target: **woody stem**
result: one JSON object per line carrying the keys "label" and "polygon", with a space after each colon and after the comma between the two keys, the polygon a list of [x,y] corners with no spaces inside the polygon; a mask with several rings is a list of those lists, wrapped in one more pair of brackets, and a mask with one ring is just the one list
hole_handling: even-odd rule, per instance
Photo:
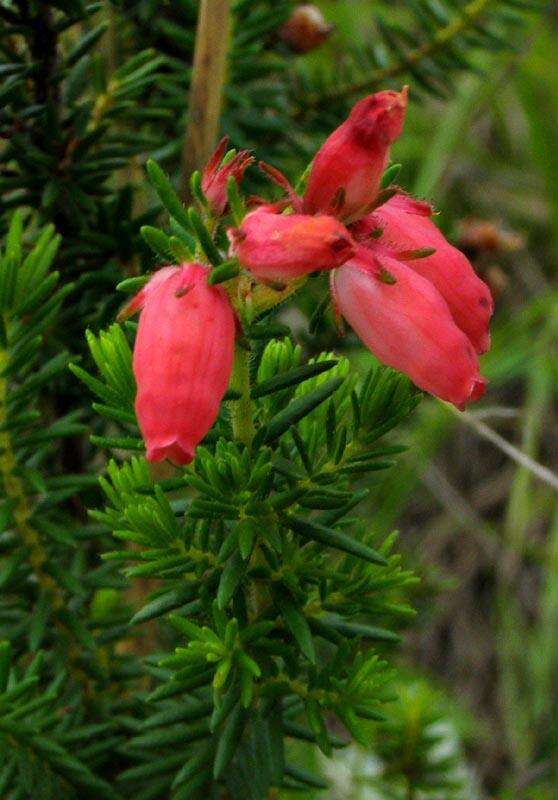
{"label": "woody stem", "polygon": [[192,172],[202,166],[206,162],[214,147],[218,136],[223,93],[226,78],[227,56],[229,45],[231,18],[231,0],[201,0],[199,11],[189,103],[188,120],[182,155],[180,188],[182,196],[186,198],[189,193],[189,179]]}

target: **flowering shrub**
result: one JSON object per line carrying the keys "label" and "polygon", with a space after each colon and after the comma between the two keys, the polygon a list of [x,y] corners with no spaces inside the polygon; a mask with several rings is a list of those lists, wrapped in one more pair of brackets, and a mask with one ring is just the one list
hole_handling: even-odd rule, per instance
{"label": "flowering shrub", "polygon": [[[353,374],[347,361],[325,354],[305,365],[283,326],[272,320],[276,308],[314,272],[330,271],[335,314],[342,313],[378,358],[407,372],[419,386],[460,405],[483,393],[475,346],[487,344],[490,295],[466,259],[449,245],[417,205],[395,187],[379,190],[391,139],[400,131],[406,95],[388,92],[360,101],[346,123],[328,139],[311,167],[306,193],[301,198],[271,166],[263,168],[287,194],[274,202],[242,199],[238,186],[248,154],[227,154],[221,167],[222,145],[206,170],[206,181],[195,173],[191,183],[197,206],[184,211],[163,172],[152,162],[150,179],[170,214],[175,240],[149,227],[143,234],[159,250],[185,253],[180,266],[166,266],[153,275],[123,311],[123,318],[140,311],[132,364],[137,387],[134,407],[149,461],[192,466],[162,479],[140,459],[110,464],[104,487],[109,506],[94,517],[136,548],[107,554],[110,560],[127,562],[129,575],[158,578],[158,589],[131,621],[138,625],[167,614],[177,638],[175,653],[160,661],[159,685],[147,701],[142,730],[130,752],[145,760],[165,719],[181,724],[176,741],[161,729],[161,741],[170,748],[161,761],[161,785],[172,787],[173,797],[189,796],[205,786],[226,786],[233,796],[262,798],[271,786],[317,786],[321,781],[289,762],[288,738],[312,741],[327,754],[346,741],[333,733],[333,720],[364,745],[369,721],[383,720],[382,704],[390,697],[389,651],[398,638],[395,631],[409,614],[403,591],[413,580],[390,552],[395,539],[380,540],[347,515],[366,495],[351,484],[354,478],[389,468],[401,447],[382,440],[415,406],[420,394],[406,379],[378,366],[361,379]],[[114,362],[125,363],[132,382],[130,347],[123,329],[115,326],[89,343],[105,384],[74,368],[106,403],[99,409],[111,419],[133,419],[133,385],[125,390],[115,382]],[[98,443],[115,448],[142,449],[141,439],[103,438]],[[127,769],[121,777],[137,793],[146,766]],[[333,183],[326,164],[346,164]],[[249,764],[262,766],[252,784]],[[385,204],[393,225],[383,224]]]}
{"label": "flowering shrub", "polygon": [[[462,408],[486,390],[478,357],[489,349],[490,292],[466,259],[439,231],[432,208],[394,184],[398,166],[390,163],[390,146],[402,135],[408,90],[367,93],[407,77],[414,93],[450,93],[457,75],[520,32],[530,2],[418,0],[370,8],[370,36],[350,46],[317,6],[284,0],[183,0],[179,3],[4,0],[0,4],[0,235],[0,797],[4,800],[125,800],[281,800],[327,788],[326,776],[365,747],[379,767],[374,788],[383,796],[458,797],[454,768],[432,738],[443,715],[429,689],[416,691],[397,674],[395,653],[413,612],[415,579],[397,552],[397,537],[377,506],[379,495],[400,512],[410,470],[398,461],[415,429],[407,424],[425,391]],[[548,682],[519,718],[527,745],[510,758],[528,776],[546,770],[548,722]],[[522,355],[553,299],[549,295],[520,326]],[[513,569],[501,604],[508,634],[515,633]],[[535,680],[508,681],[521,659],[503,654],[502,686],[535,687]],[[348,344],[359,338],[371,353],[338,355],[345,319]],[[554,596],[541,579],[541,617],[551,621]],[[285,305],[290,299],[312,315],[307,331]],[[530,378],[535,389],[551,380],[537,360]],[[300,171],[315,150],[316,156],[293,187],[279,169]],[[469,256],[478,248],[479,230],[462,240]],[[330,39],[334,59],[310,52]],[[532,114],[546,113],[548,97],[540,104],[536,88]],[[517,379],[517,354],[501,363]],[[531,650],[553,650],[526,636]],[[530,400],[532,417],[546,407]],[[538,677],[552,675],[551,657]]]}

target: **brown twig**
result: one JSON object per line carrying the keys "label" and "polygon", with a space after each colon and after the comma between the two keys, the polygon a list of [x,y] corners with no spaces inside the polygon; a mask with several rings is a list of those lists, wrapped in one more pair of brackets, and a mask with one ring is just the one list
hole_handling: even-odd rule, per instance
{"label": "brown twig", "polygon": [[231,0],[201,0],[196,37],[192,78],[190,93],[188,122],[182,155],[180,188],[183,198],[189,195],[189,179],[192,172],[201,167],[210,156],[218,137],[222,102],[223,88],[225,84],[231,15]]}

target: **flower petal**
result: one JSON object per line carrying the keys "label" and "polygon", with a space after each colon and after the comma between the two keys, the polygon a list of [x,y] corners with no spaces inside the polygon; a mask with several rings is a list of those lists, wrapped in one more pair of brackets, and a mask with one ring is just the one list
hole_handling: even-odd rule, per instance
{"label": "flower petal", "polygon": [[219,143],[215,151],[203,170],[201,182],[201,187],[211,209],[215,215],[220,216],[225,212],[228,203],[227,188],[228,177],[232,176],[238,184],[241,180],[246,169],[254,160],[253,156],[246,150],[239,151],[227,164],[221,164],[228,145],[228,137],[224,137]]}
{"label": "flower petal", "polygon": [[327,270],[337,267],[354,254],[354,245],[351,235],[343,225],[332,217],[323,215],[315,216],[296,214],[287,215],[275,213],[266,206],[247,215],[239,228],[229,230],[228,234],[231,242],[231,254],[237,257],[241,265],[263,281],[287,281],[318,270]]}
{"label": "flower petal", "polygon": [[140,427],[146,443],[148,461],[159,461],[167,458],[179,464],[186,464],[192,460],[197,444],[204,438],[216,419],[220,403],[229,383],[233,358],[235,331],[234,315],[225,292],[221,287],[207,285],[207,269],[197,264],[186,264],[179,267],[168,267],[161,279],[158,272],[145,288],[144,304],[140,317],[134,350],[133,366],[138,388],[135,407]]}
{"label": "flower petal", "polygon": [[480,374],[477,357],[468,338],[456,325],[443,298],[432,284],[405,264],[383,253],[378,257],[365,248],[359,248],[357,256],[332,273],[332,288],[337,307],[363,342],[380,361],[408,375],[420,388],[460,407],[483,394],[485,382]]}
{"label": "flower petal", "polygon": [[407,99],[406,86],[401,92],[385,91],[371,95],[356,103],[346,121],[332,133],[322,146],[314,160],[308,181],[303,210],[307,213],[333,213],[346,221],[351,221],[365,214],[377,196],[381,178],[388,161],[390,144],[401,134]]}
{"label": "flower petal", "polygon": [[[493,301],[489,287],[478,277],[466,256],[448,242],[433,222],[427,205],[397,194],[369,216],[355,225],[356,238],[366,230],[382,229],[380,241],[396,251],[432,248],[436,251],[431,255],[407,262],[408,266],[428,280],[435,286],[445,299],[456,323],[467,335],[478,353],[486,352],[490,346],[489,322],[493,311]],[[372,240],[369,245],[373,248],[375,244]]]}

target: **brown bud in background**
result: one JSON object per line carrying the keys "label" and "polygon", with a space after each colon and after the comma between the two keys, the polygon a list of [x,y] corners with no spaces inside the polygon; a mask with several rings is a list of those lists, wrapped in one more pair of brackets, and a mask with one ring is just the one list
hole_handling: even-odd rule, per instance
{"label": "brown bud in background", "polygon": [[291,15],[280,31],[279,35],[281,40],[293,51],[299,53],[304,53],[314,49],[324,43],[334,30],[334,26],[326,21],[320,9],[312,4],[302,4],[293,10]]}
{"label": "brown bud in background", "polygon": [[473,261],[476,271],[488,285],[494,298],[498,299],[505,293],[509,285],[509,277],[502,265],[496,262],[505,254],[518,251],[525,247],[524,238],[518,233],[505,229],[500,222],[470,217],[460,220],[458,227],[458,246]]}
{"label": "brown bud in background", "polygon": [[459,248],[472,253],[473,255],[489,252],[512,252],[521,249],[524,245],[523,238],[518,234],[504,229],[501,225],[494,221],[471,218],[467,218],[460,221],[458,234],[459,238]]}

